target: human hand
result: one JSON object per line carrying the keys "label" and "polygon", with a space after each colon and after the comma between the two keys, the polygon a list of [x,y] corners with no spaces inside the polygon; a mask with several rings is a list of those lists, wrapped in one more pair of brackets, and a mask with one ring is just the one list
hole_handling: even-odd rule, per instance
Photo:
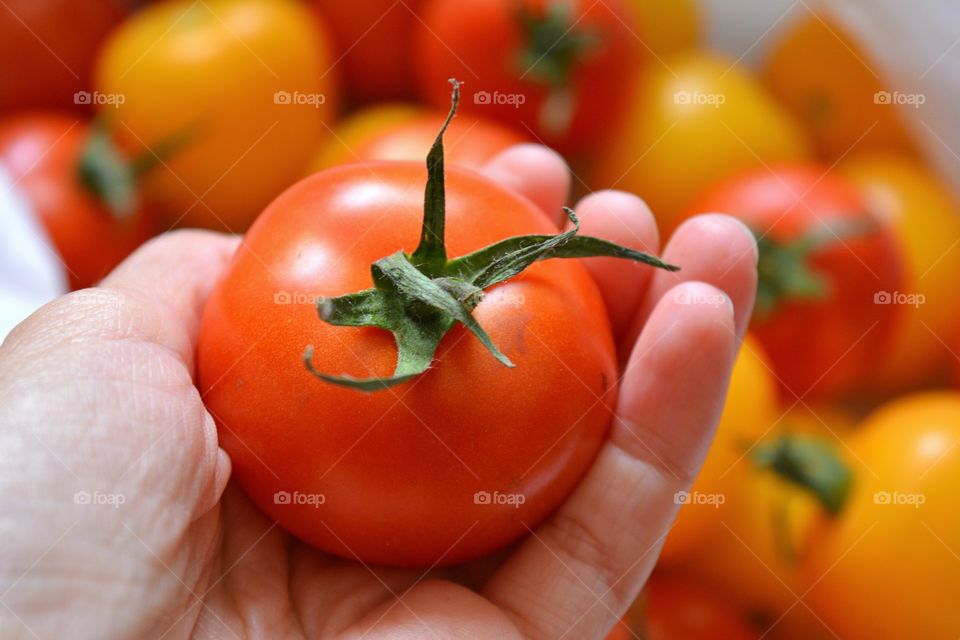
{"label": "human hand", "polygon": [[[691,485],[717,423],[736,346],[750,315],[755,287],[756,248],[745,227],[722,216],[702,216],[683,225],[667,245],[663,258],[684,268],[676,274],[636,267],[621,260],[596,258],[586,261],[607,303],[622,356],[618,416],[593,467],[561,509],[527,539],[496,557],[456,569],[422,572],[371,567],[325,555],[282,532],[229,484],[230,461],[218,446],[215,426],[193,384],[193,355],[203,303],[236,246],[237,239],[203,232],[179,232],[157,239],[137,252],[96,288],[74,293],[47,305],[22,324],[0,348],[0,485],[6,504],[0,518],[5,545],[0,554],[0,633],[3,637],[180,638],[279,637],[600,638],[636,596],[648,576],[677,509],[673,495]],[[558,221],[570,178],[562,159],[541,147],[520,146],[503,154],[486,168],[486,174],[529,197]],[[655,253],[660,245],[652,216],[640,200],[618,192],[593,193],[576,207],[584,232]]]}

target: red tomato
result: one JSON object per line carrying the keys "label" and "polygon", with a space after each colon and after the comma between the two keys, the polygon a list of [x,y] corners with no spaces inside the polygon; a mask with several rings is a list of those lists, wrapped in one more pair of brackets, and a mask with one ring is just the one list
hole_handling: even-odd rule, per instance
{"label": "red tomato", "polygon": [[91,125],[68,116],[52,114],[32,114],[10,118],[0,124],[0,162],[12,175],[18,187],[39,217],[63,261],[71,288],[76,289],[93,285],[145,240],[149,237],[153,228],[152,217],[143,207],[135,204],[133,209],[122,216],[116,215],[80,176],[81,157],[90,140]]}
{"label": "red tomato", "polygon": [[821,166],[797,164],[763,168],[730,178],[709,191],[690,211],[721,211],[738,217],[756,232],[761,246],[760,284],[752,331],[768,353],[781,384],[791,395],[817,397],[834,396],[860,384],[878,361],[896,319],[895,305],[877,304],[877,297],[897,291],[901,280],[901,263],[892,234],[869,211],[859,190]]}
{"label": "red tomato", "polygon": [[403,53],[412,50],[414,26],[418,24],[417,11],[421,0],[350,0],[311,0],[331,32],[336,46],[335,58],[342,67],[342,76],[349,97],[360,103],[412,97],[414,82],[409,58]]}
{"label": "red tomato", "polygon": [[[445,114],[398,105],[372,107],[355,113],[334,128],[334,134],[324,142],[311,168],[314,172],[341,164],[379,160],[420,160],[426,156],[445,118]],[[480,168],[495,156],[509,147],[531,140],[496,122],[467,116],[454,119],[446,133],[446,163],[472,169]]]}
{"label": "red tomato", "polygon": [[[526,534],[558,506],[590,465],[606,434],[616,396],[616,360],[609,322],[597,287],[580,264],[558,259],[536,264],[517,277],[490,290],[473,312],[477,321],[516,365],[507,369],[458,324],[442,339],[434,366],[411,383],[369,395],[318,380],[305,370],[302,359],[306,345],[316,346],[315,366],[324,371],[362,376],[390,375],[398,355],[390,333],[377,329],[333,326],[319,321],[314,300],[359,291],[371,286],[371,263],[400,249],[413,250],[419,236],[426,173],[422,161],[343,166],[313,175],[286,191],[255,222],[227,273],[211,295],[204,314],[197,353],[198,385],[218,424],[222,446],[231,456],[235,479],[261,509],[294,534],[325,551],[370,563],[409,566],[450,565],[486,554]],[[528,201],[474,173],[448,167],[446,194],[446,244],[450,256],[464,255],[494,241],[521,234],[554,232],[545,216]]]}
{"label": "red tomato", "polygon": [[415,62],[422,96],[440,109],[446,107],[448,95],[443,81],[451,77],[464,78],[467,96],[462,110],[497,119],[524,131],[531,130],[541,142],[570,155],[600,146],[625,116],[637,68],[642,62],[641,45],[631,30],[632,9],[621,0],[554,2],[543,0],[475,0],[467,11],[459,0],[428,0],[421,11],[423,22],[416,36]]}
{"label": "red tomato", "polygon": [[[717,593],[703,587],[688,577],[677,574],[659,572],[651,576],[637,609],[627,616],[625,623],[615,628],[607,640],[638,637],[648,640],[755,640],[759,635],[750,628],[743,613],[728,603]],[[637,636],[630,631],[630,627],[640,631]]]}
{"label": "red tomato", "polygon": [[76,92],[88,90],[91,68],[99,43],[113,25],[119,22],[125,13],[127,2],[116,0],[4,0],[0,9],[0,75],[3,79],[0,89],[0,109],[16,109],[46,107],[75,108],[92,102]]}

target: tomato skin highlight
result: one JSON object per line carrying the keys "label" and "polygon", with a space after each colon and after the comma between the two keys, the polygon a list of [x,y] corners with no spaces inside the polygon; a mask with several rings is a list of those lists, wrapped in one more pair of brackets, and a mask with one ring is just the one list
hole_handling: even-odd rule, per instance
{"label": "tomato skin highlight", "polygon": [[74,290],[94,285],[151,235],[154,230],[154,217],[146,207],[141,205],[126,219],[117,219],[96,196],[83,185],[79,177],[80,158],[91,131],[90,124],[65,114],[37,112],[12,117],[0,122],[0,164],[8,170],[45,228],[51,242],[63,261],[70,288]]}
{"label": "tomato skin highlight", "polygon": [[[873,216],[862,193],[852,184],[817,164],[782,164],[755,170],[726,179],[700,198],[686,216],[701,212],[724,212],[741,219],[760,237],[784,244],[824,231],[825,242],[807,253],[806,265],[823,279],[823,296],[811,299],[782,297],[773,312],[765,316],[755,315],[750,328],[768,354],[787,398],[823,399],[836,397],[859,387],[883,355],[884,348],[896,324],[899,311],[895,305],[877,304],[877,297],[900,290],[903,266],[891,231]],[[827,227],[836,227],[834,239]]]}
{"label": "tomato skin highlight", "polygon": [[[526,534],[558,506],[590,465],[604,439],[616,398],[616,369],[613,339],[600,294],[586,270],[574,261],[554,260],[536,264],[519,276],[489,290],[473,315],[517,367],[506,368],[460,325],[451,330],[441,342],[434,368],[415,380],[390,390],[369,395],[320,382],[305,370],[301,357],[308,343],[316,347],[315,366],[324,371],[365,377],[391,374],[397,353],[391,335],[378,329],[334,327],[318,320],[316,308],[300,296],[337,296],[371,287],[369,264],[400,249],[412,252],[419,237],[426,173],[422,163],[383,163],[337,167],[303,180],[274,201],[251,228],[223,281],[214,289],[204,313],[197,353],[198,385],[219,427],[221,443],[232,459],[235,479],[261,509],[298,537],[326,551],[365,562],[407,567],[454,564],[484,555]],[[511,235],[555,232],[547,218],[528,201],[471,172],[447,168],[447,249],[454,258]],[[275,492],[324,494],[322,505],[275,504]],[[476,493],[524,496],[521,505],[475,503]]]}

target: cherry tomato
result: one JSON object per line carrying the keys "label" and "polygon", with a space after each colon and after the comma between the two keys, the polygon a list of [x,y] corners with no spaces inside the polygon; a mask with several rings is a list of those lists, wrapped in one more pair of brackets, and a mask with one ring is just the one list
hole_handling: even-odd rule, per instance
{"label": "cherry tomato", "polygon": [[672,0],[668,2],[657,0],[631,0],[631,4],[637,17],[638,32],[642,37],[644,45],[659,56],[691,50],[698,44],[702,36],[701,16],[698,4],[695,0]]}
{"label": "cherry tomato", "polygon": [[412,50],[415,25],[419,24],[417,13],[420,4],[419,0],[350,0],[311,0],[313,4],[330,30],[335,46],[335,57],[342,68],[342,76],[348,96],[357,102],[364,103],[392,99],[411,98],[414,94],[414,79],[409,59],[405,53]]}
{"label": "cherry tomato", "polygon": [[786,397],[825,398],[851,391],[876,369],[897,320],[897,309],[881,303],[886,292],[898,291],[901,286],[901,262],[892,233],[871,213],[862,194],[852,184],[817,164],[767,166],[733,177],[714,187],[692,206],[689,212],[722,211],[738,217],[757,234],[761,247],[760,283],[752,330],[769,355]]}
{"label": "cherry tomato", "polygon": [[852,640],[872,638],[924,638],[932,640],[950,640],[960,636],[960,561],[956,555],[960,545],[960,518],[956,509],[960,474],[960,394],[943,392],[918,394],[900,398],[875,411],[848,440],[855,483],[838,516],[821,518],[802,568],[810,589],[805,599],[837,636]]}
{"label": "cherry tomato", "polygon": [[70,287],[76,289],[93,285],[151,235],[153,228],[153,218],[142,204],[131,200],[129,210],[115,212],[99,197],[95,189],[81,177],[81,160],[90,142],[91,125],[71,116],[48,113],[36,113],[12,117],[0,122],[0,163],[12,176],[19,191],[23,193],[44,226],[65,267]]}
{"label": "cherry tomato", "polygon": [[903,260],[904,278],[901,290],[890,293],[883,299],[898,309],[898,321],[883,358],[872,371],[867,382],[874,393],[890,393],[930,383],[943,373],[947,359],[954,360],[945,345],[960,325],[957,320],[955,285],[960,279],[960,212],[952,194],[928,169],[908,158],[885,155],[853,157],[841,163],[840,171],[864,191],[869,206],[892,232]]}
{"label": "cherry tomato", "polygon": [[421,95],[437,108],[445,108],[448,101],[444,81],[451,77],[465,79],[467,92],[463,112],[495,119],[534,134],[538,141],[571,155],[600,147],[607,138],[617,134],[636,72],[643,62],[642,47],[629,26],[634,19],[630,7],[622,0],[553,2],[545,0],[475,0],[466,11],[461,0],[427,0],[422,9],[423,22],[416,35],[415,61]]}
{"label": "cherry tomato", "polygon": [[666,59],[664,64],[652,67],[628,105],[629,119],[593,168],[590,181],[597,188],[617,188],[636,193],[645,199],[667,232],[674,227],[679,217],[698,194],[729,175],[767,164],[808,158],[807,144],[799,127],[765,92],[754,77],[730,60],[710,54],[694,53]]}
{"label": "cherry tomato", "polygon": [[122,19],[130,3],[123,0],[87,0],[81,3],[74,0],[4,0],[0,12],[0,75],[3,79],[0,89],[0,110],[43,108],[77,109],[93,103],[89,85],[92,68],[98,45],[110,29]]}
{"label": "cherry tomato", "polygon": [[104,45],[97,70],[97,88],[103,95],[114,98],[114,103],[101,106],[101,114],[115,124],[116,134],[123,145],[139,155],[147,145],[163,157],[163,162],[144,182],[147,196],[159,204],[170,222],[238,231],[242,231],[270,200],[301,176],[324,128],[323,121],[332,119],[338,97],[327,39],[320,25],[307,8],[291,0],[168,0],[147,6],[116,30]]}
{"label": "cherry tomato", "polygon": [[[445,114],[403,105],[386,105],[367,108],[354,114],[339,124],[321,147],[311,168],[316,171],[341,164],[377,160],[420,160],[426,156],[445,118]],[[502,151],[514,145],[529,142],[528,138],[496,122],[468,116],[460,116],[453,120],[446,134],[446,163],[476,170]]]}
{"label": "cherry tomato", "polygon": [[700,473],[689,494],[678,496],[678,500],[682,505],[661,553],[660,563],[665,565],[674,564],[701,552],[710,541],[724,533],[721,521],[727,508],[726,493],[750,472],[750,465],[744,461],[746,450],[770,430],[779,416],[777,404],[777,388],[770,364],[762,348],[753,337],[748,335],[744,340],[734,366],[724,410],[715,437]]}
{"label": "cherry tomato", "polygon": [[839,158],[854,150],[859,152],[882,151],[915,152],[915,146],[898,114],[893,92],[882,82],[879,68],[842,27],[828,17],[810,15],[793,25],[775,46],[766,63],[763,76],[772,93],[805,127],[810,134],[818,152],[826,159]]}
{"label": "cherry tomato", "polygon": [[666,572],[657,570],[650,578],[641,597],[619,626],[608,636],[606,640],[625,640],[637,637],[652,640],[757,640],[758,634],[750,627],[744,614],[725,600],[719,593],[706,588],[690,577],[674,572]]}
{"label": "cherry tomato", "polygon": [[[486,554],[522,536],[556,508],[590,465],[605,437],[616,395],[616,360],[609,322],[597,287],[581,264],[561,259],[538,263],[512,280],[491,288],[473,311],[477,322],[516,364],[505,368],[459,323],[444,336],[432,366],[413,380],[369,395],[318,379],[303,367],[305,346],[315,346],[315,369],[363,377],[390,375],[399,355],[389,332],[374,328],[333,326],[318,319],[317,301],[328,311],[331,298],[371,287],[371,263],[403,249],[412,251],[420,234],[426,168],[422,162],[385,162],[335,167],[301,181],[274,201],[251,228],[224,278],[214,290],[204,311],[197,355],[198,386],[218,424],[222,445],[232,459],[234,479],[265,513],[300,538],[328,552],[377,564],[420,566],[455,564]],[[446,246],[450,256],[460,256],[505,237],[553,231],[545,216],[530,202],[475,173],[448,166],[446,188]]]}

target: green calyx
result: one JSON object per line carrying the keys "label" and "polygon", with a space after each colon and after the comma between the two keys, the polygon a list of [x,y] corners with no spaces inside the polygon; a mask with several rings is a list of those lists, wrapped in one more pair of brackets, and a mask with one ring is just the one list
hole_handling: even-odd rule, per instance
{"label": "green calyx", "polygon": [[852,482],[852,475],[847,465],[826,442],[813,436],[798,434],[785,434],[758,445],[750,456],[758,467],[769,469],[785,480],[800,487],[813,495],[827,512],[835,515],[840,511],[849,493]]}
{"label": "green calyx", "polygon": [[376,261],[371,267],[373,288],[317,302],[318,315],[324,321],[335,326],[376,327],[392,332],[398,349],[397,366],[390,377],[364,379],[322,373],[313,366],[313,346],[307,346],[304,356],[305,365],[312,374],[326,382],[369,392],[380,390],[408,381],[429,369],[440,340],[457,323],[462,324],[476,336],[495,358],[508,367],[515,366],[497,347],[471,314],[483,297],[485,289],[512,278],[537,261],[553,258],[618,257],[673,271],[678,269],[651,255],[626,248],[598,238],[578,236],[579,223],[573,211],[564,208],[574,228],[556,235],[531,235],[508,238],[462,257],[448,259],[445,246],[445,200],[443,135],[454,115],[459,101],[459,82],[452,80],[453,92],[450,112],[427,157],[428,178],[425,191],[423,224],[419,243],[412,255],[400,251]]}
{"label": "green calyx", "polygon": [[790,242],[782,242],[756,233],[759,254],[758,267],[758,285],[754,314],[761,320],[772,315],[782,303],[794,301],[814,301],[826,299],[831,293],[831,282],[811,265],[811,258],[817,251],[830,244],[870,232],[875,227],[871,223],[857,220],[852,222],[837,222],[825,224]]}
{"label": "green calyx", "polygon": [[573,70],[580,61],[601,43],[601,37],[593,30],[576,28],[571,3],[564,0],[553,0],[546,5],[544,15],[538,15],[523,6],[517,14],[525,37],[525,46],[520,52],[518,62],[522,78],[527,78],[550,89],[539,115],[539,123],[542,130],[555,135],[563,135],[569,127],[572,120],[575,106],[570,88]]}

